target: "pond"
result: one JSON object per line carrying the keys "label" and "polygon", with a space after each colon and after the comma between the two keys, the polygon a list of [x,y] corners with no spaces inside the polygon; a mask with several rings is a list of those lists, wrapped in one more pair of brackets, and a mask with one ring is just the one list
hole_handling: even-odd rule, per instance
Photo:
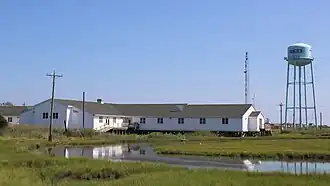
{"label": "pond", "polygon": [[154,152],[152,147],[147,144],[115,144],[117,145],[112,145],[92,147],[59,147],[53,148],[51,153],[56,156],[60,156],[68,158],[73,157],[84,157],[92,159],[100,159],[112,161],[122,161],[127,162],[131,161],[152,162],[163,163],[174,166],[181,166],[189,169],[194,168],[211,168],[222,169],[241,170],[250,171],[269,172],[273,171],[282,172],[286,172],[295,174],[326,173],[330,173],[330,162],[316,162],[296,161],[292,162],[284,161],[280,161],[249,159],[216,158],[192,156],[167,156],[159,155]]}

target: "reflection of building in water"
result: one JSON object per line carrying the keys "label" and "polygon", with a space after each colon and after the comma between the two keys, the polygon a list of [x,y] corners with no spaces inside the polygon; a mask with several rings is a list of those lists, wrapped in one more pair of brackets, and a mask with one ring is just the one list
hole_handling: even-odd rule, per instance
{"label": "reflection of building in water", "polygon": [[188,167],[209,168],[207,167],[220,168],[238,168],[242,170],[268,172],[286,172],[296,174],[309,174],[322,173],[326,172],[330,173],[330,163],[312,162],[297,162],[275,161],[261,161],[250,159],[246,159],[242,160],[238,159],[225,159],[213,160],[200,157],[185,156],[183,157],[175,157],[159,156],[152,151],[152,148],[145,147],[144,145],[139,146],[138,144],[133,144],[129,145],[115,145],[99,147],[71,148],[54,148],[52,152],[56,155],[68,157],[84,157],[92,159],[104,159],[114,161],[139,161],[160,162],[173,165],[179,165]]}
{"label": "reflection of building in water", "polygon": [[69,147],[71,148],[64,148],[64,155],[66,158],[73,157],[84,157],[91,158],[93,156],[93,152],[92,149],[88,148],[78,148],[80,147],[75,148]]}
{"label": "reflection of building in water", "polygon": [[[117,157],[122,156],[126,151],[127,153],[128,149],[127,145],[112,145],[110,146],[99,147],[95,147],[89,148],[90,147],[80,148],[71,148],[73,147],[68,148],[64,148],[64,155],[66,158],[73,157],[86,157],[96,159],[102,159],[106,157]],[[59,152],[57,152],[57,154],[62,154]]]}
{"label": "reflection of building in water", "polygon": [[144,150],[140,149],[140,145],[125,145],[122,144],[118,145],[113,145],[98,147],[82,147],[73,148],[75,147],[63,148],[56,148],[53,152],[53,153],[59,155],[67,157],[65,158],[74,157],[84,157],[96,159],[102,159],[107,158],[105,159],[116,157],[122,157],[126,156],[131,155],[145,154]]}
{"label": "reflection of building in water", "polygon": [[246,170],[251,171],[260,171],[265,172],[263,171],[271,172],[275,171],[276,172],[285,172],[294,174],[298,175],[299,174],[314,174],[319,173],[330,172],[330,167],[329,163],[311,162],[296,162],[276,161],[265,161],[263,162],[259,161],[247,160],[243,160],[244,165],[246,166]]}
{"label": "reflection of building in water", "polygon": [[290,172],[296,174],[316,173],[321,173],[326,172],[326,169],[322,170],[322,167],[319,167],[318,169],[318,164],[321,165],[323,164],[319,162],[285,162],[281,161],[281,171],[286,172]]}
{"label": "reflection of building in water", "polygon": [[112,146],[97,147],[93,148],[93,158],[96,159],[102,159],[106,157],[117,157],[125,155],[123,154],[127,152],[128,152],[128,146],[126,145],[110,145]]}
{"label": "reflection of building in water", "polygon": [[250,160],[246,159],[242,161],[244,165],[245,165],[247,170],[249,171],[253,171],[255,167],[255,165],[259,163],[259,164],[262,162],[259,161],[255,163],[252,163]]}

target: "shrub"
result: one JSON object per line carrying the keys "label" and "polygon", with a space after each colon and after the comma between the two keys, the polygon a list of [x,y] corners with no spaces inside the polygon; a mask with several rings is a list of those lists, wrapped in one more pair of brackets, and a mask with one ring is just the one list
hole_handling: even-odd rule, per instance
{"label": "shrub", "polygon": [[293,132],[289,130],[284,130],[280,132],[282,133],[280,134],[289,134]]}
{"label": "shrub", "polygon": [[8,125],[8,123],[6,119],[1,115],[0,116],[0,129],[3,129],[7,127]]}
{"label": "shrub", "polygon": [[216,135],[209,131],[196,131],[198,132],[193,132],[192,135],[195,136],[214,136]]}
{"label": "shrub", "polygon": [[8,123],[6,119],[1,115],[0,116],[0,132],[1,136],[3,132],[8,126]]}

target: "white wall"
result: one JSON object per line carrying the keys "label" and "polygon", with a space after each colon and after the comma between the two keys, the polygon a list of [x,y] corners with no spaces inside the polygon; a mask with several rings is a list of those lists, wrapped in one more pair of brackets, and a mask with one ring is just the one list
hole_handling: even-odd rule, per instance
{"label": "white wall", "polygon": [[33,109],[31,109],[26,111],[22,113],[21,114],[19,120],[19,124],[34,124],[34,114]]}
{"label": "white wall", "polygon": [[251,113],[255,111],[255,108],[252,106],[251,106],[242,117],[242,123],[243,131],[245,132],[249,131],[249,127],[248,129],[249,123],[249,117]]}
{"label": "white wall", "polygon": [[[3,116],[8,122],[10,124],[19,124],[19,116]],[[8,118],[11,118],[12,120],[10,123],[8,120]]]}
{"label": "white wall", "polygon": [[260,131],[259,128],[258,122],[257,121],[257,117],[249,117],[248,120],[248,130],[251,131]]}
{"label": "white wall", "polygon": [[[200,124],[200,118],[184,118],[184,124],[178,124],[178,118],[163,118],[163,124],[157,124],[157,117],[146,117],[146,124],[140,124],[140,130],[156,130],[179,131],[183,130],[188,131],[234,131],[243,131],[245,132],[254,129],[259,130],[259,127],[249,126],[249,116],[255,109],[251,106],[243,116],[242,118],[229,118],[229,124],[222,124],[222,118],[206,118],[206,124]],[[54,113],[58,113],[59,119],[53,119],[53,127],[63,128],[65,120],[68,128],[82,128],[82,110],[74,107],[60,104],[56,102],[54,104]],[[94,115],[85,111],[85,128],[92,128],[96,130],[105,125],[116,128],[122,128],[125,121],[124,116],[104,115]],[[49,119],[43,119],[43,112],[48,112],[50,116],[50,107],[51,99],[34,106],[34,108],[21,114],[19,123],[26,124],[49,125]],[[131,121],[131,123],[137,122],[140,123],[140,117],[134,116]],[[262,126],[260,128],[264,127],[264,119],[261,113],[257,118],[262,120]],[[103,122],[99,122],[99,116],[103,116]],[[259,120],[258,120],[257,124],[259,124]],[[114,123],[114,118],[116,119]]]}
{"label": "white wall", "polygon": [[[178,118],[163,118],[163,124],[157,124],[157,117],[146,117],[146,124],[140,124],[140,130],[166,130],[179,131],[183,130],[190,131],[221,131],[236,132],[241,131],[245,132],[249,131],[249,115],[256,110],[252,105],[241,118],[229,118],[229,124],[222,124],[222,118],[206,118],[206,124],[200,124],[200,118],[184,118],[184,124],[178,124]],[[140,123],[140,117],[134,116],[132,121]],[[256,126],[255,128],[258,132],[260,128]]]}
{"label": "white wall", "polygon": [[[75,107],[69,106],[68,106],[66,110],[66,115],[67,127],[70,128],[83,128],[83,111],[80,109]],[[91,113],[87,112],[85,112],[85,119],[84,128],[89,129],[93,129],[94,124],[93,123],[93,116]]]}
{"label": "white wall", "polygon": [[[242,124],[242,119],[240,118],[229,118],[228,120],[228,124],[222,124],[222,118],[206,118],[206,124],[200,124],[200,118],[185,118],[184,120],[184,124],[178,124],[178,118],[163,118],[163,124],[158,124],[157,122],[157,118],[146,118],[146,123],[144,124],[140,124],[140,130],[148,130],[181,131],[229,131],[227,132],[236,131],[243,131]],[[140,123],[140,121],[139,117],[134,117],[134,121]]]}
{"label": "white wall", "polygon": [[[94,128],[96,130],[103,127],[105,125],[107,125],[114,128],[120,128],[124,127],[124,116],[106,115],[101,115],[95,114],[93,118]],[[100,122],[99,116],[103,117],[102,122]]]}
{"label": "white wall", "polygon": [[[257,121],[259,129],[265,129],[265,119],[263,115],[261,114],[259,114],[257,118]],[[261,119],[261,123],[260,121]]]}
{"label": "white wall", "polygon": [[[81,110],[77,108],[60,104],[55,101],[54,104],[54,113],[58,113],[58,119],[53,118],[53,127],[56,128],[64,128],[64,121],[66,121],[66,124],[68,128],[82,128],[82,122],[83,114]],[[30,124],[42,126],[48,126],[49,124],[50,108],[51,100],[46,100],[48,101],[42,102],[34,106],[31,110],[24,112],[20,115],[20,119],[19,123],[24,124]],[[93,117],[91,113],[85,112],[85,128],[93,128]],[[44,112],[48,112],[48,117],[47,119],[43,119],[43,114]]]}
{"label": "white wall", "polygon": [[[42,102],[34,106],[32,110],[33,114],[33,122],[32,124],[38,125],[45,126],[49,124],[50,108],[51,104],[51,100],[47,100],[47,101]],[[64,121],[66,118],[66,106],[64,105],[59,104],[55,102],[54,103],[54,108],[53,112],[56,113],[58,113],[58,119],[53,118],[53,123],[52,127],[57,128],[63,128],[64,126]],[[47,119],[43,119],[43,113],[48,113],[48,117]]]}
{"label": "white wall", "polygon": [[264,129],[266,127],[264,126],[265,120],[262,114],[260,113],[258,116],[254,117],[249,117],[249,123],[248,128],[249,126],[249,131],[260,131],[260,129]]}

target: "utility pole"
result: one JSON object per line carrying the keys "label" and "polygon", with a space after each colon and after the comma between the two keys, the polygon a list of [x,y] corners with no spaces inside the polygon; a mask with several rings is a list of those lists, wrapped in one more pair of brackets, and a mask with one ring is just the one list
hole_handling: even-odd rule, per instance
{"label": "utility pole", "polygon": [[83,111],[82,118],[83,130],[85,130],[85,92],[83,92],[83,102],[82,109]]}
{"label": "utility pole", "polygon": [[56,78],[64,77],[62,76],[64,75],[57,75],[55,71],[55,69],[52,74],[47,74],[46,76],[52,77],[52,87],[51,104],[49,122],[49,134],[48,141],[51,142],[52,140],[52,127],[53,119],[54,103],[55,88],[55,84]]}
{"label": "utility pole", "polygon": [[249,73],[248,64],[248,52],[246,52],[245,55],[244,69],[245,83],[245,88],[244,86],[245,90],[244,89],[245,96],[245,104],[248,104],[249,102],[249,76],[248,71]]}
{"label": "utility pole", "polygon": [[321,128],[323,125],[323,114],[324,113],[320,112],[320,120],[319,127]]}
{"label": "utility pole", "polygon": [[279,104],[280,110],[280,121],[281,133],[283,130],[283,116],[282,118],[283,112],[283,106],[284,106],[282,102]]}

